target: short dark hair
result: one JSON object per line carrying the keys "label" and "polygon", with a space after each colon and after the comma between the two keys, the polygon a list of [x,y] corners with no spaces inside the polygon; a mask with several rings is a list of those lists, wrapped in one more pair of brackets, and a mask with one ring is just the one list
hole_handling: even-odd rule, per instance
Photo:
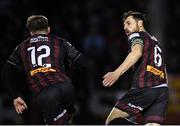
{"label": "short dark hair", "polygon": [[34,32],[40,30],[47,30],[48,28],[48,20],[45,16],[41,15],[33,15],[29,17],[28,18],[26,23],[26,27],[27,27],[29,31]]}
{"label": "short dark hair", "polygon": [[123,23],[125,21],[127,17],[132,16],[133,16],[133,18],[138,20],[142,20],[145,25],[147,22],[146,15],[140,12],[130,11],[127,12],[126,11],[123,15]]}

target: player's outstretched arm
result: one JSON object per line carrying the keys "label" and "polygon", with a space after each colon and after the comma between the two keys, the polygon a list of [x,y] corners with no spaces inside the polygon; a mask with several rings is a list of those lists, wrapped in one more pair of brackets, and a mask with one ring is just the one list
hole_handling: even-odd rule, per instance
{"label": "player's outstretched arm", "polygon": [[19,97],[15,99],[14,98],[13,102],[15,109],[18,114],[22,114],[24,110],[28,108],[24,100],[20,97]]}
{"label": "player's outstretched arm", "polygon": [[105,74],[103,78],[104,78],[102,83],[103,83],[104,86],[110,86],[116,82],[120,76],[126,72],[129,68],[135,64],[142,55],[143,46],[139,44],[135,44],[132,48],[131,51],[126,58],[122,64],[113,72],[109,72],[106,74]]}

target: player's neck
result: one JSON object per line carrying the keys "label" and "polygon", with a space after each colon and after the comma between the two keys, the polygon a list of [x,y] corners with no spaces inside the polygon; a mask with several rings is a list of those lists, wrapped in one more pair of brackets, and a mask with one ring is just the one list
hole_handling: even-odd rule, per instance
{"label": "player's neck", "polygon": [[45,35],[49,33],[46,31],[37,31],[35,32],[31,32],[31,35],[36,35],[41,34],[45,34]]}

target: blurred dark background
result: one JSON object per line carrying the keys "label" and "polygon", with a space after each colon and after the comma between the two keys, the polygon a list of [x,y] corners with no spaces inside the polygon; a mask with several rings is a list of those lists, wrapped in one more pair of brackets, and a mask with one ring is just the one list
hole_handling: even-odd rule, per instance
{"label": "blurred dark background", "polygon": [[[115,101],[123,95],[131,85],[131,78],[132,74],[131,70],[124,74],[112,87],[106,88],[102,87],[102,78],[105,73],[113,70],[119,66],[127,55],[128,53],[127,40],[123,29],[122,16],[124,12],[129,10],[140,11],[147,14],[149,25],[148,31],[151,35],[155,35],[160,42],[163,48],[169,76],[170,98],[169,107],[165,124],[180,124],[180,120],[178,118],[180,115],[180,63],[180,47],[178,31],[180,27],[180,1],[176,0],[93,0],[53,0],[49,1],[35,0],[0,0],[0,65],[1,69],[3,65],[15,47],[26,38],[29,34],[25,26],[27,17],[33,14],[40,14],[48,17],[51,28],[51,33],[66,38],[78,50],[88,57],[89,69],[80,69],[72,67],[68,72],[71,77],[76,90],[76,107],[77,111],[72,124],[104,124],[104,122],[111,109],[115,103]],[[42,124],[42,119],[39,113],[39,109],[36,105],[35,101],[27,87],[24,78],[20,76],[14,84],[18,85],[18,88],[29,107],[28,111],[21,115],[17,115],[6,91],[5,86],[1,82],[0,89],[0,124]],[[137,116],[135,121],[142,123],[142,116]]]}

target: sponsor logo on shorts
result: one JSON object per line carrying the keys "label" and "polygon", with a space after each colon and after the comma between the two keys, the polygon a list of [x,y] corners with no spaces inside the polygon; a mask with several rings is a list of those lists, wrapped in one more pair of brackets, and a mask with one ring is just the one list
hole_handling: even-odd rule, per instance
{"label": "sponsor logo on shorts", "polygon": [[146,71],[148,71],[154,74],[159,76],[164,79],[164,75],[165,76],[163,71],[161,71],[154,67],[153,66],[147,65]]}
{"label": "sponsor logo on shorts", "polygon": [[56,118],[55,116],[54,121],[56,121],[62,117],[64,116],[67,111],[65,108],[62,113],[60,113]]}
{"label": "sponsor logo on shorts", "polygon": [[42,68],[38,68],[34,70],[32,70],[30,71],[30,75],[33,76],[38,73],[40,72],[44,73],[45,72],[56,72],[56,70],[50,67],[40,67]]}
{"label": "sponsor logo on shorts", "polygon": [[133,108],[135,108],[141,111],[143,110],[143,108],[139,106],[136,106],[130,103],[128,103],[128,107],[129,106]]}

